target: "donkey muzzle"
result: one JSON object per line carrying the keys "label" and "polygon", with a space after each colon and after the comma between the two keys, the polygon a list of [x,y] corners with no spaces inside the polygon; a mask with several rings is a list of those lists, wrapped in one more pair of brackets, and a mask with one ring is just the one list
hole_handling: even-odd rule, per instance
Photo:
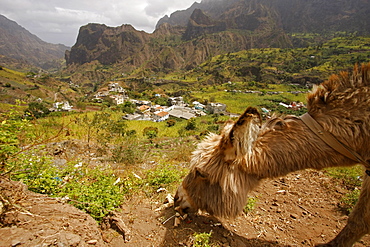
{"label": "donkey muzzle", "polygon": [[194,211],[192,206],[190,203],[186,192],[182,185],[180,185],[178,189],[174,198],[174,209],[182,215],[189,213],[189,212]]}

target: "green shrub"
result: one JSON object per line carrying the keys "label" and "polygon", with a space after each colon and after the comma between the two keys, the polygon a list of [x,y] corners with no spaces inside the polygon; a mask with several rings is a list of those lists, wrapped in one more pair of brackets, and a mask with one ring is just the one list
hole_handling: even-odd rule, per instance
{"label": "green shrub", "polygon": [[186,130],[195,130],[196,128],[196,119],[194,118],[192,118],[187,121],[187,125],[185,127]]}
{"label": "green shrub", "polygon": [[178,167],[169,165],[160,165],[155,168],[151,170],[148,171],[146,175],[146,183],[150,186],[155,189],[166,186],[171,185],[172,183],[180,181],[183,175],[184,175],[184,171],[179,170]]}
{"label": "green shrub", "polygon": [[166,121],[167,127],[171,127],[175,125],[176,123],[177,122],[173,119],[170,119]]}
{"label": "green shrub", "polygon": [[144,127],[143,134],[143,135],[147,137],[147,138],[151,140],[155,138],[156,136],[157,138],[158,132],[158,128],[156,127],[146,127],[145,129]]}
{"label": "green shrub", "polygon": [[210,244],[210,240],[212,235],[212,232],[208,233],[194,233],[194,247],[208,247],[215,246]]}
{"label": "green shrub", "polygon": [[121,144],[118,145],[114,148],[112,156],[113,160],[114,161],[118,163],[123,163],[127,165],[131,165],[143,162],[144,156],[140,149],[138,149],[138,142],[133,139],[129,139],[131,140],[126,141]]}
{"label": "green shrub", "polygon": [[94,218],[99,221],[100,220],[111,211],[119,207],[123,199],[123,193],[118,185],[115,183],[117,179],[111,170],[99,169],[85,169],[81,170],[72,177],[70,177],[70,173],[65,175],[71,180],[63,186],[58,196],[63,197],[67,197],[72,200],[69,202],[76,207],[90,214]]}
{"label": "green shrub", "polygon": [[0,116],[0,165],[1,169],[4,169],[9,159],[10,159],[20,151],[20,145],[22,140],[20,140],[20,136],[24,130],[29,124],[29,120],[22,120],[19,116],[20,113],[13,109],[6,113],[1,113]]}
{"label": "green shrub", "polygon": [[256,197],[249,197],[247,201],[246,207],[245,205],[243,212],[247,214],[254,210],[255,206],[257,202],[258,201]]}
{"label": "green shrub", "polygon": [[30,190],[39,193],[47,194],[54,197],[63,197],[70,203],[76,207],[88,213],[94,218],[99,221],[112,210],[119,207],[123,199],[124,194],[119,183],[116,183],[117,179],[111,170],[99,168],[90,168],[79,163],[77,164],[69,164],[64,167],[57,167],[52,164],[52,159],[46,156],[39,156],[28,154],[23,154],[18,157],[15,165],[16,169],[11,174],[11,178],[15,180],[21,181],[27,185]]}
{"label": "green shrub", "polygon": [[48,108],[45,105],[45,104],[37,102],[31,102],[28,107],[25,111],[25,113],[28,117],[33,118],[38,118],[47,116],[50,112]]}
{"label": "green shrub", "polygon": [[[46,156],[35,156],[27,154],[21,154],[18,158],[17,168],[12,174],[12,179],[16,180],[21,181],[27,185],[29,190],[38,193],[47,194],[51,196],[55,196],[61,191],[62,181],[59,174],[59,169],[52,165],[52,159]],[[23,163],[18,163],[20,160]]]}
{"label": "green shrub", "polygon": [[209,132],[217,133],[219,130],[219,125],[217,124],[213,124],[215,125],[211,125],[207,126],[207,130],[211,131]]}

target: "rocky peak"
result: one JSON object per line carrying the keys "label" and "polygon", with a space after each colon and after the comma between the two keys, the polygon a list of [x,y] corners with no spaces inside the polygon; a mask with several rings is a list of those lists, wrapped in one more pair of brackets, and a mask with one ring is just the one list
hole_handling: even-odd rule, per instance
{"label": "rocky peak", "polygon": [[190,21],[194,22],[195,25],[203,25],[208,26],[213,24],[214,23],[211,19],[210,17],[203,13],[204,12],[200,9],[195,9],[190,17]]}
{"label": "rocky peak", "polygon": [[103,64],[110,64],[118,62],[133,56],[144,49],[142,48],[146,45],[150,35],[142,31],[138,31],[130,25],[126,24],[118,27],[109,27],[103,24],[97,24],[91,23],[80,28],[76,44],[72,47],[70,52],[66,51],[66,60],[67,64],[81,64],[97,60]]}
{"label": "rocky peak", "polygon": [[183,39],[188,40],[189,40],[193,39],[202,35],[209,34],[226,30],[226,26],[224,22],[218,22],[214,20],[213,20],[208,16],[200,9],[195,9],[190,17],[187,27],[186,31],[184,34]]}
{"label": "rocky peak", "polygon": [[165,16],[158,22],[156,30],[151,34],[135,30],[131,25],[123,25],[119,27],[110,27],[100,24],[91,24],[81,27],[77,42],[66,55],[67,64],[81,64],[96,60],[103,64],[119,63],[125,69],[130,68],[134,69],[140,66],[153,71],[164,71],[193,68],[213,56],[224,53],[235,52],[245,49],[271,47],[277,47],[284,48],[293,46],[292,38],[286,34],[296,32],[331,33],[339,31],[350,32],[356,31],[363,34],[369,34],[369,19],[367,15],[370,10],[370,0],[330,0],[322,1],[288,0],[204,0],[200,3],[194,3],[190,8],[172,13],[170,17]]}

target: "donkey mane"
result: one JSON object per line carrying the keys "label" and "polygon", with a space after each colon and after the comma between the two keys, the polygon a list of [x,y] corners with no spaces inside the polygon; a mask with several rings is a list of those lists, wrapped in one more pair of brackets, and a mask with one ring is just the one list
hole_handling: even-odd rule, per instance
{"label": "donkey mane", "polygon": [[370,115],[363,113],[369,109],[370,101],[370,63],[361,65],[361,67],[355,65],[352,73],[346,72],[340,72],[339,75],[331,75],[328,80],[319,85],[314,87],[313,92],[307,96],[307,103],[308,113],[328,131],[338,138],[341,142],[351,146],[354,145],[354,149],[359,149],[361,145],[370,134]]}
{"label": "donkey mane", "polygon": [[[357,64],[355,65],[352,73],[345,71],[340,72],[338,76],[334,74],[330,76],[328,80],[325,81],[318,86],[315,85],[312,93],[308,95],[307,102],[307,106],[310,113],[315,112],[325,104],[330,104],[336,102],[346,101],[350,99],[355,101],[350,103],[364,103],[357,98],[361,93],[365,95],[368,93],[368,88],[366,88],[370,86],[370,63],[366,64],[362,64],[360,68]],[[359,90],[364,90],[367,92],[362,92]]]}

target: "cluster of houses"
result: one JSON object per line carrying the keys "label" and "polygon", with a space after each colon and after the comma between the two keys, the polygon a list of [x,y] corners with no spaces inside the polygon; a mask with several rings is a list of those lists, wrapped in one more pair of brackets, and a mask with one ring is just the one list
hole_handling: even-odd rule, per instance
{"label": "cluster of houses", "polygon": [[[185,119],[188,119],[201,116],[206,115],[206,112],[211,113],[220,113],[226,111],[226,105],[219,103],[213,103],[206,105],[204,105],[196,101],[192,103],[193,107],[190,107],[184,102],[182,97],[172,97],[168,98],[168,101],[171,106],[167,106],[155,105],[150,101],[130,99],[127,95],[125,89],[121,87],[118,83],[112,83],[108,85],[108,90],[102,91],[94,95],[93,102],[103,102],[104,98],[108,97],[112,99],[115,104],[118,105],[122,104],[127,101],[129,101],[135,105],[136,105],[136,109],[135,113],[131,114],[126,114],[123,118],[127,120],[144,120],[158,122],[167,120],[169,117],[173,117]],[[158,93],[157,97],[162,97]]]}
{"label": "cluster of houses", "polygon": [[137,105],[137,111],[133,114],[126,114],[123,118],[127,120],[145,120],[157,122],[164,121],[171,117],[179,118],[184,119],[189,119],[206,115],[206,112],[211,113],[220,113],[226,111],[226,105],[219,103],[211,103],[206,106],[196,101],[192,103],[193,107],[190,107],[184,102],[182,97],[172,97],[168,100],[173,105],[169,106],[152,105],[150,101],[145,101],[129,100]]}
{"label": "cluster of houses", "polygon": [[299,110],[306,107],[302,102],[293,102],[290,104],[289,105],[282,102],[281,102],[278,104],[286,108],[295,110]]}
{"label": "cluster of houses", "polygon": [[93,101],[98,103],[102,103],[104,98],[107,97],[111,98],[116,105],[123,104],[127,99],[128,101],[128,97],[124,88],[122,87],[117,83],[110,83],[108,86],[108,90],[101,91],[94,95],[94,97]]}
{"label": "cluster of houses", "polygon": [[[101,91],[95,94],[93,100],[95,102],[102,103],[107,97],[111,98],[114,104],[118,105],[123,104],[128,100],[136,106],[136,111],[132,114],[127,114],[123,116],[123,119],[130,120],[144,120],[158,122],[164,121],[171,117],[186,119],[190,119],[208,114],[218,114],[226,112],[226,105],[221,103],[210,103],[206,105],[196,101],[192,102],[192,107],[185,103],[182,97],[172,97],[168,98],[169,106],[155,105],[150,101],[130,99],[127,95],[125,89],[121,87],[118,83],[112,83],[108,85],[108,90]],[[52,111],[71,111],[73,107],[69,104],[68,100],[63,102],[57,102],[53,104]],[[305,106],[300,101],[299,103],[293,102],[292,104],[288,105],[281,103],[279,104],[283,106],[294,110],[298,110]],[[256,91],[246,91],[246,93],[260,93]],[[267,113],[270,111],[262,107],[263,112]],[[155,97],[162,97],[159,94]]]}

